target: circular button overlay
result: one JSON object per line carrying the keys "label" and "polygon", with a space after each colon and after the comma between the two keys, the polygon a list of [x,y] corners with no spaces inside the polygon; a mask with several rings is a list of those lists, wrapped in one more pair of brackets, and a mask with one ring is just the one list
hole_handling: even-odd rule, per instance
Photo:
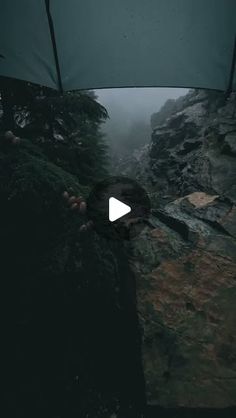
{"label": "circular button overlay", "polygon": [[95,230],[100,234],[110,239],[129,240],[138,235],[144,227],[149,216],[151,207],[149,198],[146,192],[135,180],[120,176],[113,176],[115,177],[110,177],[96,184],[89,196],[87,202],[87,214],[89,219],[93,222]]}

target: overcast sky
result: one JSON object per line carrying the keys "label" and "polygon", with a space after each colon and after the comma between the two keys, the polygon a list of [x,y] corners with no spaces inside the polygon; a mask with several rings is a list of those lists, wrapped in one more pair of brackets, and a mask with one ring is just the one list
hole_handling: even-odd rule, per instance
{"label": "overcast sky", "polygon": [[124,127],[129,126],[134,120],[141,119],[149,123],[152,113],[157,112],[167,99],[172,98],[176,98],[187,93],[188,90],[175,88],[119,88],[115,89],[109,89],[95,90],[98,97],[98,101],[105,106],[108,111],[111,121],[108,123],[112,123],[112,119],[118,119],[123,121]]}

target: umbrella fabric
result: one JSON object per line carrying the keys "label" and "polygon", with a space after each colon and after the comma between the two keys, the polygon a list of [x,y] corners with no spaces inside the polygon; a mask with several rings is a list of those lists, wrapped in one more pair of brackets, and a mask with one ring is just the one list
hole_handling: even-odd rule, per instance
{"label": "umbrella fabric", "polygon": [[[236,0],[49,0],[0,0],[0,75],[21,79],[58,89],[60,85],[60,76],[63,90],[122,87],[189,87],[225,90],[229,89],[236,90],[235,62],[236,8]],[[50,7],[50,16],[47,12],[47,2]]]}

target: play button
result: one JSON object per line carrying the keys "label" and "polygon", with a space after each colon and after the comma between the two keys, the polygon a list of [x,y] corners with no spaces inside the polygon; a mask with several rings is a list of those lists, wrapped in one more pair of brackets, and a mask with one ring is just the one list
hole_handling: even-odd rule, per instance
{"label": "play button", "polygon": [[113,197],[109,198],[109,221],[112,222],[113,222],[119,219],[125,215],[131,212],[131,207],[127,205],[119,200]]}
{"label": "play button", "polygon": [[89,218],[92,222],[96,231],[106,237],[112,239],[131,239],[141,232],[147,221],[150,211],[150,202],[146,192],[136,181],[125,177],[110,177],[96,184],[92,190],[88,198],[87,203],[88,208],[87,213]]}

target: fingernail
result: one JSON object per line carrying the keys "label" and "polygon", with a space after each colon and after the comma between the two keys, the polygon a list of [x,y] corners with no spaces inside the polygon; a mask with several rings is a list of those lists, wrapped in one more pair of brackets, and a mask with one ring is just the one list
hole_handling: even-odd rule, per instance
{"label": "fingernail", "polygon": [[80,228],[80,230],[79,228],[80,232],[84,232],[87,231],[87,227],[84,223]]}
{"label": "fingernail", "polygon": [[78,204],[77,203],[73,203],[75,204],[71,204],[73,205],[69,208],[72,210],[74,210],[78,208]]}
{"label": "fingernail", "polygon": [[76,201],[76,197],[75,196],[71,196],[69,199],[69,202],[70,204],[75,202]]}
{"label": "fingernail", "polygon": [[82,214],[86,214],[85,213],[87,209],[87,206],[86,201],[85,203],[84,201],[80,203],[80,211]]}
{"label": "fingernail", "polygon": [[70,198],[69,197],[69,193],[66,191],[63,192],[63,197],[66,199]]}

